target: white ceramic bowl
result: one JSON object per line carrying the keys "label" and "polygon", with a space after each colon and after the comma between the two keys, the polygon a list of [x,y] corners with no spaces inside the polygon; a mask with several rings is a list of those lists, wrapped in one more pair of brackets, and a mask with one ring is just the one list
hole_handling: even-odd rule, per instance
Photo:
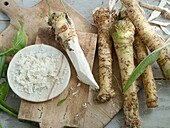
{"label": "white ceramic bowl", "polygon": [[[9,65],[9,67],[7,73],[8,81],[11,88],[17,95],[23,99],[28,100],[26,101],[39,102],[46,101],[51,99],[57,96],[62,93],[67,86],[69,82],[71,73],[70,67],[68,62],[66,58],[62,52],[61,52],[57,49],[51,46],[42,44],[36,44],[38,45],[34,45],[28,46],[21,50],[17,53],[15,55],[11,61]],[[58,83],[52,84],[51,84],[49,88],[41,90],[41,94],[37,89],[34,93],[28,94],[28,93],[24,91],[21,91],[20,92],[18,83],[14,80],[13,75],[15,75],[14,70],[15,72],[15,64],[21,56],[21,53],[26,55],[27,54],[32,51],[36,52],[34,53],[36,54],[41,48],[45,49],[46,53],[49,54],[57,54],[60,56],[61,56],[59,60],[55,65],[59,67],[58,71],[59,73],[58,77],[62,77],[63,81],[63,83],[61,84],[56,84]],[[67,73],[62,73],[64,72],[64,68],[67,68]]]}

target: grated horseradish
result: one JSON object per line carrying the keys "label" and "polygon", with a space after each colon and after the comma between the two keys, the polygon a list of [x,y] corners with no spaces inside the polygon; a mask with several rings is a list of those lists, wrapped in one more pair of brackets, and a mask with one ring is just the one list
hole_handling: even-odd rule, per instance
{"label": "grated horseradish", "polygon": [[[57,85],[58,84],[62,84],[63,83],[63,79],[62,77],[58,77],[57,75],[59,71],[59,67],[56,66],[57,61],[59,61],[60,57],[60,55],[58,54],[50,54],[46,52],[42,49],[37,53],[31,52],[27,54],[20,53],[20,59],[15,63],[15,67],[13,73],[13,80],[17,83],[16,87],[17,86],[19,91],[23,91],[29,94],[31,94],[35,92],[35,91],[39,91],[39,94],[41,94],[41,91],[45,89],[49,89],[51,84],[52,85],[55,81]],[[68,70],[66,69],[64,69],[64,74],[68,72]]]}

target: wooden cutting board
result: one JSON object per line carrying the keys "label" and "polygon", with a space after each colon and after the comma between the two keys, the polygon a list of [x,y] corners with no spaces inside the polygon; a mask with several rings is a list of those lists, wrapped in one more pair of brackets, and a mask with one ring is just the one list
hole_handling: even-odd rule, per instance
{"label": "wooden cutting board", "polygon": [[[102,127],[110,121],[113,116],[119,111],[122,105],[122,102],[120,90],[117,91],[117,97],[111,100],[110,102],[102,104],[98,103],[95,98],[98,92],[92,91],[89,86],[82,83],[78,81],[76,73],[73,66],[70,61],[67,55],[61,47],[57,43],[54,39],[54,36],[48,28],[40,28],[38,34],[36,41],[37,44],[41,43],[50,45],[59,49],[65,54],[69,61],[71,68],[71,79],[68,86],[62,94],[52,100],[46,102],[40,103],[32,103],[23,100],[20,107],[19,115],[19,119],[22,119],[37,122],[39,123],[41,128],[58,128],[66,126],[77,127],[93,127],[95,128]],[[96,34],[80,32],[77,31],[81,47],[88,61],[91,68],[92,68],[94,58],[97,39]],[[71,94],[67,100],[59,106],[56,106],[58,102],[66,97],[70,88],[71,90]],[[96,70],[94,74],[97,74],[97,62],[95,65],[96,68],[93,70]],[[115,78],[114,85],[118,86]],[[78,83],[82,84],[77,88]],[[86,104],[88,107],[82,106]],[[75,91],[77,93],[74,95]]]}
{"label": "wooden cutting board", "polygon": [[[47,102],[41,103],[33,103],[22,100],[19,112],[19,119],[37,122],[39,123],[41,128],[59,128],[65,126],[72,126],[86,128],[97,128],[104,127],[123,106],[123,102],[121,94],[121,89],[120,76],[118,68],[118,64],[116,56],[113,50],[113,86],[116,92],[116,96],[106,103],[98,103],[96,100],[96,96],[99,92],[89,89],[89,86],[83,84],[79,87],[75,86],[79,83],[75,71],[71,63],[72,75],[68,88],[60,96],[53,99]],[[54,35],[50,32],[48,28],[39,28],[47,26],[41,19],[38,15],[42,13],[45,15],[47,14],[47,7],[46,0],[44,0],[35,6],[31,8],[23,8],[18,5],[14,0],[0,0],[0,10],[2,11],[10,17],[10,24],[6,30],[0,34],[0,46],[4,45],[8,49],[12,47],[12,40],[16,33],[19,28],[18,19],[22,20],[25,24],[24,25],[24,29],[28,37],[28,45],[34,44],[35,40],[39,43],[49,44],[53,46],[59,48],[65,55],[65,53],[57,44],[54,40]],[[97,29],[88,20],[83,17],[71,7],[65,3],[65,5],[70,14],[74,22],[79,36],[80,44],[84,52],[89,63],[91,68],[93,66],[93,73],[98,83],[98,60],[96,55],[94,63],[94,67],[93,64],[94,56],[95,52],[97,36],[96,35]],[[64,11],[59,0],[49,0],[51,7],[51,12],[58,11]],[[57,107],[57,103],[67,95],[67,90],[72,87],[73,89],[71,93],[72,94],[78,90],[78,92],[75,97],[75,95],[71,95],[64,103]],[[83,107],[86,102],[87,108]],[[38,28],[40,33],[38,35]]]}

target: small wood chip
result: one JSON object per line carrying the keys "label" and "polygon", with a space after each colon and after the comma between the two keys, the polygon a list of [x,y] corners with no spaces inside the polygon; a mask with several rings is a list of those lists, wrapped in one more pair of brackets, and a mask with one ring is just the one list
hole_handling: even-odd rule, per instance
{"label": "small wood chip", "polygon": [[76,97],[76,95],[79,91],[78,89],[76,92],[72,93],[73,97],[75,95]]}
{"label": "small wood chip", "polygon": [[87,104],[85,104],[87,103],[83,104],[83,108],[87,108]]}
{"label": "small wood chip", "polygon": [[76,114],[75,117],[78,118],[79,116],[79,114]]}
{"label": "small wood chip", "polygon": [[80,83],[78,83],[77,86],[78,87],[82,84]]}

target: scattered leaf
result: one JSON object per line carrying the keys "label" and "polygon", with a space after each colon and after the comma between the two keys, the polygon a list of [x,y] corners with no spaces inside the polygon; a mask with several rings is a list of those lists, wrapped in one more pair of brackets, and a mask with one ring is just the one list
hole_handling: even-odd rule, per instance
{"label": "scattered leaf", "polygon": [[[39,16],[47,25],[47,21],[43,19],[44,15],[45,14],[40,13]],[[48,15],[45,16],[50,17]]]}
{"label": "scattered leaf", "polygon": [[57,107],[58,106],[64,102],[67,98],[66,98],[64,99],[63,99],[57,103]]}
{"label": "scattered leaf", "polygon": [[8,82],[2,82],[0,85],[0,100],[5,100],[9,90],[9,87]]}
{"label": "scattered leaf", "polygon": [[17,33],[13,40],[13,48],[12,48],[9,50],[5,52],[0,54],[0,56],[5,55],[9,55],[17,53],[17,52],[26,46],[26,43],[27,37],[23,29],[24,22],[23,24],[23,22],[19,20],[20,21],[18,21],[21,27]]}
{"label": "scattered leaf", "polygon": [[70,93],[70,89],[66,97],[66,98],[63,99],[58,102],[57,105],[58,106],[64,102],[64,100],[65,102],[68,97],[69,97]]}
{"label": "scattered leaf", "polygon": [[0,109],[1,109],[11,115],[17,118],[18,116],[18,115],[12,112],[0,104]]}
{"label": "scattered leaf", "polygon": [[144,72],[147,66],[152,64],[159,58],[160,54],[160,50],[161,50],[166,47],[170,45],[170,43],[169,43],[167,44],[166,44],[160,48],[154,51],[145,58],[136,68],[131,75],[125,86],[124,91],[123,89],[123,94],[124,94],[131,84]]}
{"label": "scattered leaf", "polygon": [[[4,55],[0,57],[0,80],[2,78],[4,66],[6,61],[6,55]],[[2,53],[6,52],[6,50],[4,46],[2,46]]]}
{"label": "scattered leaf", "polygon": [[40,18],[43,18],[44,16],[41,12],[39,15]]}
{"label": "scattered leaf", "polygon": [[0,100],[0,105],[1,105],[10,111],[17,115],[18,115],[18,112],[14,109],[10,107],[2,100]]}
{"label": "scattered leaf", "polygon": [[4,128],[3,127],[0,121],[0,128]]}
{"label": "scattered leaf", "polygon": [[[9,88],[8,82],[4,82],[0,84],[0,100],[3,100],[3,102],[6,98],[8,94]],[[2,111],[0,108],[0,113]],[[0,104],[1,104],[1,103],[0,102]]]}
{"label": "scattered leaf", "polygon": [[63,0],[60,0],[63,7],[67,16],[69,15],[67,10],[63,2]]}
{"label": "scattered leaf", "polygon": [[50,4],[49,4],[48,0],[47,0],[48,12],[48,18],[50,18],[51,14]]}
{"label": "scattered leaf", "polygon": [[7,71],[10,61],[8,63],[4,65],[3,71],[6,79],[6,81],[8,81],[7,78]]}

